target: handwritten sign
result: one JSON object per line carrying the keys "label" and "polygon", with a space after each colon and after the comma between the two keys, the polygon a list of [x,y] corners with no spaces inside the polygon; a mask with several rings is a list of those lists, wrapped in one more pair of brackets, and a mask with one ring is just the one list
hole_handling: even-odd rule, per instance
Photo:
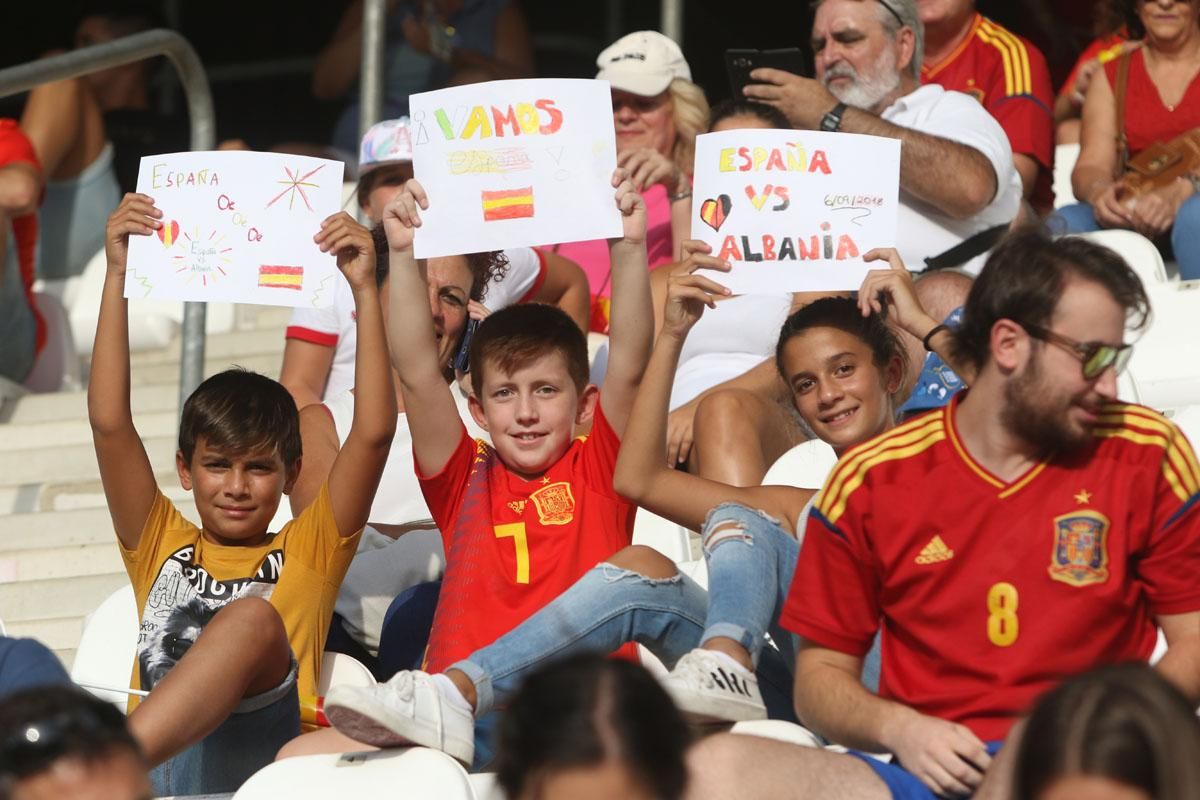
{"label": "handwritten sign", "polygon": [[616,157],[610,86],[605,81],[541,79],[488,82],[411,95],[410,104],[415,175],[429,194],[430,206],[415,234],[414,253],[419,259],[540,244],[588,240],[620,236],[622,228],[611,183]]}
{"label": "handwritten sign", "polygon": [[865,265],[860,256],[873,248],[895,246],[901,145],[897,140],[841,133],[753,129],[707,134],[697,137],[693,199],[692,237],[710,244],[715,255],[733,262],[733,271],[716,279],[736,292],[856,290],[867,272],[878,265]]}
{"label": "handwritten sign", "polygon": [[164,216],[156,237],[131,236],[124,296],[139,299],[240,302],[268,305],[323,307],[331,304],[337,280],[342,280],[333,256],[322,253],[312,239],[324,219],[340,209],[343,166],[341,162],[282,154],[239,152],[189,152],[142,157],[136,189],[152,197]]}

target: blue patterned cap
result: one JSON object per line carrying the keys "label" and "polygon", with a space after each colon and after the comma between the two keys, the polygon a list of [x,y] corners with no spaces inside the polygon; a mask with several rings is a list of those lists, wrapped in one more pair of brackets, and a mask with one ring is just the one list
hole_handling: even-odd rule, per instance
{"label": "blue patterned cap", "polygon": [[[942,407],[948,403],[951,397],[964,387],[964,382],[936,352],[928,352],[922,370],[909,398],[898,410],[898,416],[903,417],[914,413]],[[961,324],[964,309],[960,306],[950,313],[943,323],[953,330]]]}
{"label": "blue patterned cap", "polygon": [[361,141],[359,160],[359,175],[363,174],[378,166],[389,163],[412,163],[413,153],[409,128],[410,122],[406,115],[397,119],[385,120],[375,124],[367,132]]}

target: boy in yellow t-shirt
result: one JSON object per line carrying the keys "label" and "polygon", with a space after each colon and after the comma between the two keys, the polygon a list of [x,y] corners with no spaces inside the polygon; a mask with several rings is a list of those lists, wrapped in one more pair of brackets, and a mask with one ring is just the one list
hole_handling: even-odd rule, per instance
{"label": "boy in yellow t-shirt", "polygon": [[150,695],[130,705],[129,726],[155,769],[152,776],[157,795],[227,793],[272,759],[279,747],[299,732],[300,706],[314,704],[323,643],[340,582],[355,551],[394,433],[396,410],[375,278],[375,254],[370,232],[343,213],[326,218],[314,239],[323,251],[333,253],[352,288],[357,306],[356,405],[352,428],[316,500],[277,534],[267,531],[283,494],[291,490],[301,466],[297,411],[289,395],[278,382],[238,368],[217,374],[202,383],[184,404],[176,466],[182,486],[193,493],[201,527],[186,520],[161,493],[131,415],[127,307],[123,296],[129,235],[149,235],[159,228],[162,214],[147,195],[129,194],[109,219],[105,237],[107,263],[88,394],[89,415],[104,489],[123,558],[134,587],[141,628],[132,684]]}

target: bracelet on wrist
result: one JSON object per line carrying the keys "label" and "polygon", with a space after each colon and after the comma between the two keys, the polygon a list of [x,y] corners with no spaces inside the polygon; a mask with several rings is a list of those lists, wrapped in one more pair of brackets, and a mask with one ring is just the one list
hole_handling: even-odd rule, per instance
{"label": "bracelet on wrist", "polygon": [[922,338],[922,345],[927,352],[934,352],[930,342],[934,336],[943,331],[950,331],[949,327],[945,324],[937,324]]}
{"label": "bracelet on wrist", "polygon": [[692,192],[690,188],[677,193],[673,193],[668,195],[670,202],[674,203],[692,197]]}

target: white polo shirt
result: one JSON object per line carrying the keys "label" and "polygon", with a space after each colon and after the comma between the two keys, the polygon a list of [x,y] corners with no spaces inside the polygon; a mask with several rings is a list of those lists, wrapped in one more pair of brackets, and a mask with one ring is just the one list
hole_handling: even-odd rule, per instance
{"label": "white polo shirt", "polygon": [[[999,188],[991,203],[975,215],[966,219],[953,219],[901,189],[899,201],[897,249],[909,269],[923,269],[925,258],[941,254],[976,233],[1011,221],[1019,211],[1022,195],[1021,179],[1014,166],[1011,145],[1003,129],[978,101],[966,94],[947,90],[937,84],[927,84],[898,99],[882,113],[881,118],[893,124],[963,144],[982,153],[992,165]],[[960,266],[965,271],[977,276],[987,258],[985,253]]]}
{"label": "white polo shirt", "polygon": [[[323,308],[296,308],[292,313],[285,337],[333,348],[334,355],[322,400],[339,397],[353,387],[356,344],[356,319],[354,298],[348,282],[339,272],[333,305]],[[510,261],[505,273],[490,282],[482,301],[489,310],[494,311],[528,300],[541,288],[546,276],[545,256],[531,248],[516,248],[503,251]]]}

